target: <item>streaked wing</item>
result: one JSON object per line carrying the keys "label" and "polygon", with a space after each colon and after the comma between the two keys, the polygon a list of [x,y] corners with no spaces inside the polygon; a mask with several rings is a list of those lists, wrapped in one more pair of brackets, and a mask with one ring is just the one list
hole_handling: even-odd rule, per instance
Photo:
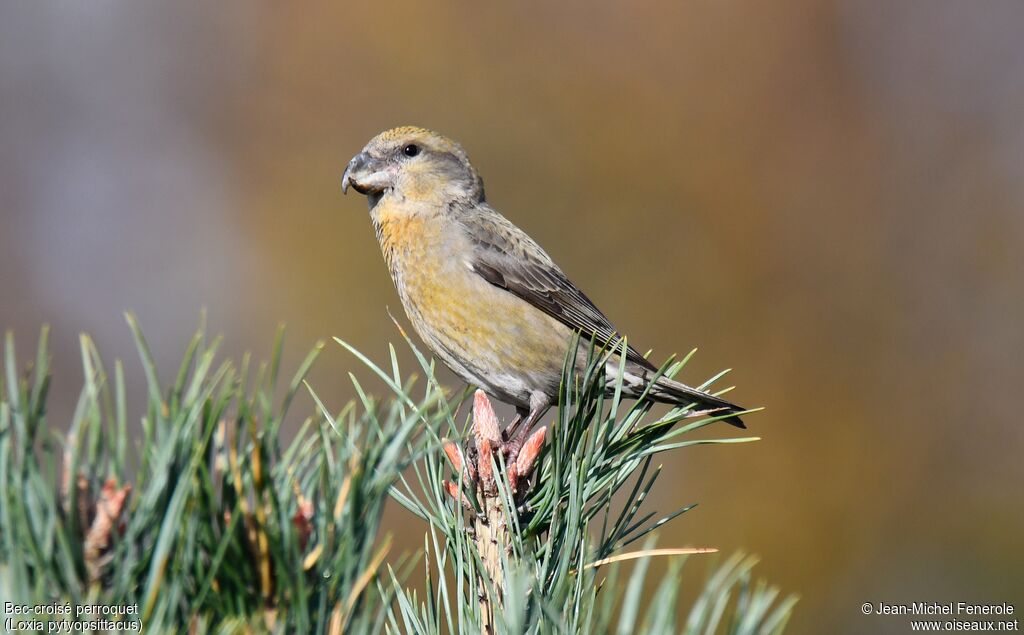
{"label": "streaked wing", "polygon": [[[621,338],[608,319],[583,292],[574,285],[535,241],[494,210],[483,204],[479,207],[461,212],[456,220],[462,224],[474,246],[472,261],[468,263],[476,273],[492,284],[514,294],[575,330],[579,331],[584,338],[593,338],[599,346],[609,343],[616,346]],[[628,345],[626,359],[651,370],[656,370],[638,351]]]}

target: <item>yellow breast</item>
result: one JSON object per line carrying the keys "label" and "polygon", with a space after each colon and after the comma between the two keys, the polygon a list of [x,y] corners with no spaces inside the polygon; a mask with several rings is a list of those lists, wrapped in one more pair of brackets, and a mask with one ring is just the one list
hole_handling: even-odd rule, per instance
{"label": "yellow breast", "polygon": [[385,208],[375,211],[378,239],[408,317],[421,337],[444,362],[467,381],[481,386],[497,395],[512,395],[522,389],[558,381],[570,336],[569,329],[527,302],[488,283],[470,268],[471,246],[444,216],[403,214]]}

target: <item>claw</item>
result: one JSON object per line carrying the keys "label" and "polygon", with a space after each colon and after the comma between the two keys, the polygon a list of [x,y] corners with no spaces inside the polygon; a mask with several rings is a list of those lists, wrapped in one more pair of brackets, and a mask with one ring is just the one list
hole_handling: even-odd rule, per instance
{"label": "claw", "polygon": [[[532,416],[524,421],[525,427],[518,429],[511,440],[503,440],[498,419],[488,398],[483,391],[477,390],[474,396],[473,421],[475,448],[469,447],[467,456],[457,443],[444,439],[442,447],[455,472],[467,483],[472,483],[480,487],[477,493],[485,498],[495,496],[498,492],[494,463],[495,453],[500,453],[505,459],[508,482],[513,493],[520,493],[520,485],[526,481],[534,470],[546,436],[546,427],[542,427],[527,436],[529,430],[536,417]],[[444,481],[444,487],[450,496],[470,509],[469,500],[455,483]]]}

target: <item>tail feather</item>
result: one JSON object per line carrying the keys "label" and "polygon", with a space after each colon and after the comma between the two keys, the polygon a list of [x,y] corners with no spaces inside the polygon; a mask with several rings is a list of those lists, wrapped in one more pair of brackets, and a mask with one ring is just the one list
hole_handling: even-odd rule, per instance
{"label": "tail feather", "polygon": [[[684,405],[695,402],[701,409],[720,409],[721,413],[716,411],[715,416],[735,412],[741,412],[745,409],[725,400],[710,394],[690,387],[666,377],[660,377],[651,388],[650,396],[658,402]],[[736,427],[746,429],[745,425],[739,416],[731,416],[722,420]]]}

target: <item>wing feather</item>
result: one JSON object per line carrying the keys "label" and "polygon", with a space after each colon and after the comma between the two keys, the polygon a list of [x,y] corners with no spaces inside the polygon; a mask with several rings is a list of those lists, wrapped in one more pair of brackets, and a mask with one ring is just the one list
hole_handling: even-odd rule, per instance
{"label": "wing feather", "polygon": [[[475,272],[491,284],[512,293],[578,332],[585,338],[592,338],[599,344],[620,345],[621,336],[607,318],[582,291],[578,289],[535,241],[492,208],[483,203],[459,214],[457,220],[464,228],[473,246],[473,255],[468,263]],[[627,346],[626,359],[650,370],[656,370],[634,347]]]}

